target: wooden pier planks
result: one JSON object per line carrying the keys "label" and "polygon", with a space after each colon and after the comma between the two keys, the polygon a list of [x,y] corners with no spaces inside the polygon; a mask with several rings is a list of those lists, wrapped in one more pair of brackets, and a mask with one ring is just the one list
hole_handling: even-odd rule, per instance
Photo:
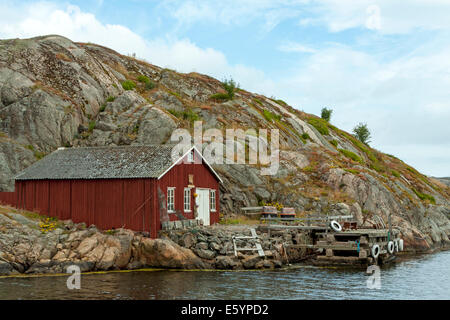
{"label": "wooden pier planks", "polygon": [[[233,241],[234,253],[236,257],[238,255],[238,251],[258,251],[259,256],[264,257],[265,255],[264,251],[260,243],[260,240],[254,228],[250,228],[251,236],[233,236],[232,241]],[[248,247],[238,248],[236,245],[236,239],[256,239],[257,243],[255,244],[255,248]]]}

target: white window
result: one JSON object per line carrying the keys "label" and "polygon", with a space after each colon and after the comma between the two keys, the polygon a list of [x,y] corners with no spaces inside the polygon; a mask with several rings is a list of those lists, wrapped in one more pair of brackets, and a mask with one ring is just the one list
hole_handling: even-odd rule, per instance
{"label": "white window", "polygon": [[189,188],[185,188],[184,191],[184,211],[186,212],[190,212],[191,210],[191,189]]}
{"label": "white window", "polygon": [[194,161],[194,150],[192,150],[188,153],[188,157],[187,159],[189,163],[195,162]]}
{"label": "white window", "polygon": [[210,208],[212,212],[215,212],[216,210],[216,190],[210,190]]}
{"label": "white window", "polygon": [[167,191],[167,208],[168,212],[174,212],[175,210],[175,188],[171,187],[169,187]]}

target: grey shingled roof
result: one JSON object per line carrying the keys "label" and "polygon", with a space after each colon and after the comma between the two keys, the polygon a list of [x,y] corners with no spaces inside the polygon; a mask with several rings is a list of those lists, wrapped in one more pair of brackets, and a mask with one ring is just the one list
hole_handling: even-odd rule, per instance
{"label": "grey shingled roof", "polygon": [[167,170],[173,164],[171,156],[173,145],[147,145],[145,146],[94,147],[72,148],[59,149],[26,169],[16,176],[15,180],[69,179],[100,179],[123,178],[157,178]]}

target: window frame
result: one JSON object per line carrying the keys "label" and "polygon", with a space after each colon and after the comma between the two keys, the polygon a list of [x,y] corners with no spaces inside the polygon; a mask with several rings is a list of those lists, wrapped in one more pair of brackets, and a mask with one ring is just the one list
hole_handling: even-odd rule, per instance
{"label": "window frame", "polygon": [[[168,187],[167,190],[167,212],[171,213],[175,212],[175,187]],[[169,209],[169,199],[172,199],[172,202],[173,210]],[[172,196],[170,196],[170,192],[172,192]]]}
{"label": "window frame", "polygon": [[[183,200],[183,208],[184,212],[192,212],[192,197],[191,188],[186,187],[185,189],[184,187]],[[186,209],[186,199],[188,199],[189,209]],[[188,198],[186,195],[187,190],[189,193]]]}
{"label": "window frame", "polygon": [[[217,201],[216,196],[217,194],[215,189],[210,189],[210,211],[212,212],[216,212],[216,199]],[[214,200],[214,201],[211,200],[215,199]]]}

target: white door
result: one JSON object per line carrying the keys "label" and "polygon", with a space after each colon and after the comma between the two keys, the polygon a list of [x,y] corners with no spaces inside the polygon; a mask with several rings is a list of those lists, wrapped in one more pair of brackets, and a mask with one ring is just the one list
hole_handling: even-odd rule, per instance
{"label": "white door", "polygon": [[210,206],[209,195],[210,197],[209,189],[198,189],[197,187],[196,191],[197,195],[196,200],[196,204],[198,207],[198,219],[202,219],[204,223],[204,225],[210,225]]}

